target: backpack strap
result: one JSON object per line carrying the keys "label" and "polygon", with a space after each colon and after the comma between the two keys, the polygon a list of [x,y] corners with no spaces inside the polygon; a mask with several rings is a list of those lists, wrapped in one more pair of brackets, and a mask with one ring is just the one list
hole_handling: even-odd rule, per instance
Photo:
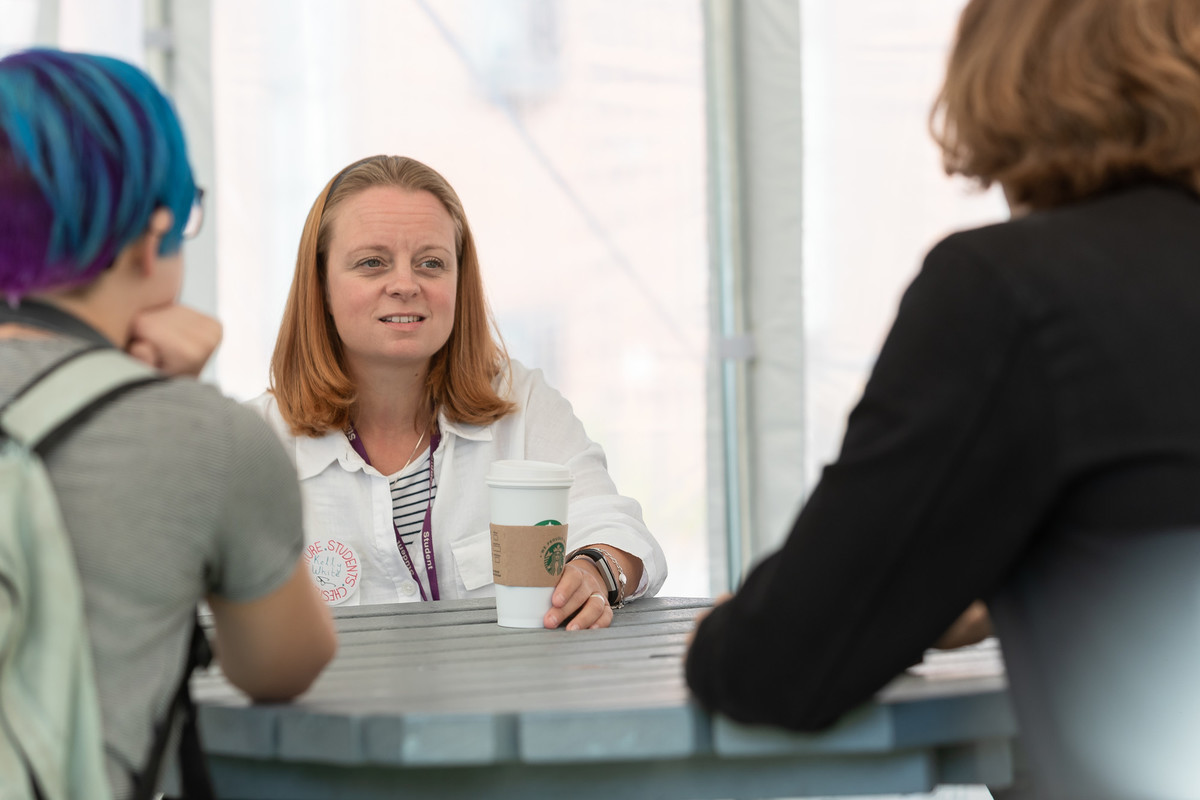
{"label": "backpack strap", "polygon": [[75,352],[52,365],[29,382],[0,412],[0,428],[9,436],[29,449],[41,451],[48,443],[48,439],[125,389],[162,379],[162,373],[110,347],[94,347]]}
{"label": "backpack strap", "polygon": [[[29,449],[43,454],[82,419],[127,389],[164,379],[163,374],[109,346],[96,346],[76,351],[45,369],[24,386],[0,411],[0,431]],[[214,797],[196,724],[196,711],[190,695],[189,680],[194,669],[207,667],[213,658],[211,648],[196,616],[194,622],[184,672],[166,715],[156,726],[147,765],[135,777],[135,797],[154,797],[162,766],[167,742],[176,721],[182,719],[180,746],[181,781],[185,797],[203,800]]]}
{"label": "backpack strap", "polygon": [[183,800],[215,800],[216,795],[211,783],[207,762],[199,735],[196,709],[190,693],[190,678],[195,668],[207,668],[212,660],[212,649],[197,616],[194,620],[186,666],[179,685],[164,718],[156,726],[150,753],[145,766],[137,778],[131,800],[152,800],[156,797],[168,740],[176,721],[181,721],[178,757],[180,796]]}

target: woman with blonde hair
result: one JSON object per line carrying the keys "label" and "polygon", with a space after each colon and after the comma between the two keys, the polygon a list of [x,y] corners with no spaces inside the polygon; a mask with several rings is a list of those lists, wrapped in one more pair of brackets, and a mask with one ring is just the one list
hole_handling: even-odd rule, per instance
{"label": "woman with blonde hair", "polygon": [[415,159],[376,155],[351,164],[334,177],[316,199],[302,232],[295,274],[272,361],[271,391],[253,402],[293,452],[305,500],[307,553],[316,580],[330,604],[386,603],[493,595],[494,591],[485,475],[494,460],[525,459],[566,465],[573,475],[567,550],[583,553],[567,560],[543,625],[573,629],[607,626],[622,603],[657,591],[667,574],[662,551],[644,525],[637,502],[617,494],[600,447],[589,440],[567,401],[533,371],[509,359],[494,335],[472,234],[457,194],[440,174]]}
{"label": "woman with blonde hair", "polygon": [[739,719],[805,730],[826,727],[920,658],[976,599],[986,601],[1001,644],[1035,797],[1195,797],[1200,791],[1200,602],[1200,373],[1194,361],[1200,323],[1200,2],[1185,0],[971,0],[963,13],[932,123],[948,171],[1003,188],[1014,213],[1007,222],[951,235],[933,248],[905,295],[860,402],[850,417],[842,449],[805,505],[781,551],[757,566],[736,595],[701,622],[687,660],[688,681],[702,703]]}

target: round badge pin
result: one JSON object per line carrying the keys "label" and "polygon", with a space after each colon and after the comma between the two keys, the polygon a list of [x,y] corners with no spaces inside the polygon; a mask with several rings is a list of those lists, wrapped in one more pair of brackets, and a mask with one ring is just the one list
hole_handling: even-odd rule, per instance
{"label": "round badge pin", "polygon": [[310,543],[305,547],[304,556],[312,577],[328,605],[339,605],[344,603],[356,594],[361,581],[360,562],[353,548],[344,542],[336,539],[325,539]]}

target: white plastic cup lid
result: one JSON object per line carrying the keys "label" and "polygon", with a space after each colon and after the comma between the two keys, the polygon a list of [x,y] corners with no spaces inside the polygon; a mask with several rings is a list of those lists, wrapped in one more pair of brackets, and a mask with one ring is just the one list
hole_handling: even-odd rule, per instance
{"label": "white plastic cup lid", "polygon": [[501,460],[492,463],[486,478],[487,485],[491,487],[524,487],[539,488],[570,487],[573,483],[573,477],[569,469],[563,465],[547,462],[524,460]]}

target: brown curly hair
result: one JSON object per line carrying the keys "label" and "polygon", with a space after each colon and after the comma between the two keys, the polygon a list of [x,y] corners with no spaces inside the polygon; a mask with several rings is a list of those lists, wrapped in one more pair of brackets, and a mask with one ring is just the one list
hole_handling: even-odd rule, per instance
{"label": "brown curly hair", "polygon": [[930,130],[941,149],[946,173],[968,176],[987,186],[999,182],[1013,202],[1036,209],[1062,205],[1133,181],[1155,178],[1176,182],[1200,191],[1200,3],[1195,0],[972,0],[962,12],[944,83],[930,114]]}

